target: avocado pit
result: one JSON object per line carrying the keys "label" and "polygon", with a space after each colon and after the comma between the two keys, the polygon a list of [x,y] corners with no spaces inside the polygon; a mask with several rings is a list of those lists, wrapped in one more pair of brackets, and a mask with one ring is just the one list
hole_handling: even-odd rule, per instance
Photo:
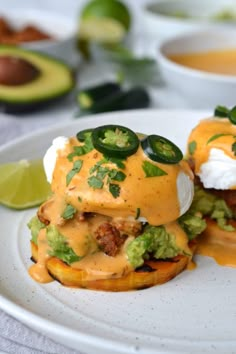
{"label": "avocado pit", "polygon": [[40,71],[36,67],[26,60],[15,56],[0,56],[0,85],[13,86],[18,86],[23,85],[29,83],[33,81],[40,75]]}

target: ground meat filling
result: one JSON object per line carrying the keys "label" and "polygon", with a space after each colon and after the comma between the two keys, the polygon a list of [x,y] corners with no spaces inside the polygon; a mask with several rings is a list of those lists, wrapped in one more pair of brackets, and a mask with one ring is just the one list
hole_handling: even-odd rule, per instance
{"label": "ground meat filling", "polygon": [[128,237],[129,236],[125,234],[121,234],[121,232],[114,226],[110,223],[106,222],[106,223],[101,224],[96,231],[94,235],[100,248],[101,248],[103,252],[110,256],[114,257],[118,252],[120,248]]}

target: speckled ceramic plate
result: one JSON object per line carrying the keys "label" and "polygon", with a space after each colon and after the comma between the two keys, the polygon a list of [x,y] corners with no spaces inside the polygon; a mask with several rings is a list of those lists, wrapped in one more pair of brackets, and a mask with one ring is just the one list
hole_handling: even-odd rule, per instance
{"label": "speckled ceramic plate", "polygon": [[[56,282],[45,285],[36,284],[28,275],[27,270],[30,264],[29,232],[26,226],[27,221],[34,214],[35,210],[17,212],[0,207],[1,240],[0,255],[0,307],[16,318],[57,341],[86,353],[120,354],[192,353],[236,353],[236,269],[217,266],[215,262],[207,258],[197,258],[198,267],[193,271],[185,271],[166,284],[141,291],[117,293],[111,293],[65,288]],[[188,133],[198,120],[204,117],[203,112],[177,111],[140,110],[138,111],[100,115],[57,126],[11,143],[0,150],[0,162],[42,156],[55,136],[75,134],[79,130],[102,124],[117,123],[148,133],[155,132],[171,139],[184,150]]]}

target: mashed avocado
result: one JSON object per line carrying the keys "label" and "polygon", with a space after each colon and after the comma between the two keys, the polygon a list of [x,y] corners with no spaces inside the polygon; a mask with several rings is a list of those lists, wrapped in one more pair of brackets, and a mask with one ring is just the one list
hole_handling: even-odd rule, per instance
{"label": "mashed avocado", "polygon": [[198,213],[199,215],[190,210],[189,211],[179,218],[178,221],[183,230],[185,231],[187,235],[189,240],[193,240],[196,236],[203,232],[206,227],[206,221],[202,219],[202,216]]}
{"label": "mashed avocado", "polygon": [[51,248],[51,250],[49,254],[58,258],[65,262],[65,263],[70,264],[74,262],[79,261],[82,257],[78,256],[68,244],[67,240],[66,239],[57,229],[55,225],[51,225],[47,227],[47,230],[46,235],[48,244]]}
{"label": "mashed avocado", "polygon": [[129,261],[135,269],[140,266],[144,263],[144,260],[149,258],[149,253],[153,254],[154,258],[159,259],[173,258],[179,254],[183,253],[182,250],[177,247],[175,240],[175,236],[167,233],[164,226],[147,226],[142,234],[129,243],[126,250]]}
{"label": "mashed avocado", "polygon": [[[149,254],[152,254],[153,257],[157,259],[163,259],[172,258],[180,254],[186,254],[184,250],[179,248],[176,243],[176,238],[174,234],[169,234],[166,230],[164,226],[148,226],[144,229],[144,233],[139,236],[128,245],[126,251],[129,261],[135,269],[140,266],[144,263],[144,260],[149,258]],[[189,240],[191,240],[201,233],[206,227],[206,223],[201,216],[195,215],[189,212],[188,212],[178,219],[180,225],[187,235]]]}
{"label": "mashed avocado", "polygon": [[216,196],[208,192],[197,186],[196,185],[195,190],[194,199],[189,211],[191,213],[201,213],[203,217],[208,216],[216,221],[219,227],[224,230],[229,231],[233,231],[236,229],[231,225],[227,224],[228,219],[230,219],[234,216],[232,211],[227,205],[223,199]]}
{"label": "mashed avocado", "polygon": [[39,232],[42,228],[46,227],[46,225],[39,220],[37,216],[33,216],[35,217],[32,217],[30,221],[29,221],[27,225],[28,227],[31,231],[31,237],[32,242],[34,242],[37,246],[37,239]]}

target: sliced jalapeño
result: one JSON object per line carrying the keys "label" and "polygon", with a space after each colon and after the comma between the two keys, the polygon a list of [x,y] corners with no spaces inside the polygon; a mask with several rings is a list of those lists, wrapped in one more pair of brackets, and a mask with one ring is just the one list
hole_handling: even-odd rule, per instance
{"label": "sliced jalape\u00f1o", "polygon": [[93,130],[91,127],[90,129],[86,129],[81,131],[76,134],[77,140],[81,142],[84,142],[89,135],[91,135],[91,134]]}
{"label": "sliced jalape\u00f1o", "polygon": [[230,111],[227,107],[218,105],[215,109],[214,112],[214,116],[216,117],[220,117],[225,118],[223,117],[228,117],[228,115]]}
{"label": "sliced jalape\u00f1o", "polygon": [[139,144],[139,140],[137,135],[133,131],[126,127],[118,125],[105,125],[94,129],[92,133],[92,142],[95,148],[100,152],[107,156],[115,157],[120,158],[125,158],[133,154],[138,150]]}
{"label": "sliced jalape\u00f1o", "polygon": [[235,106],[229,111],[228,116],[228,117],[231,123],[235,125],[236,123],[236,106]]}
{"label": "sliced jalape\u00f1o", "polygon": [[152,160],[156,162],[159,162],[165,164],[175,164],[177,163],[183,159],[183,155],[181,151],[174,143],[167,139],[161,136],[155,135],[150,135],[141,141],[141,145],[145,154]]}

